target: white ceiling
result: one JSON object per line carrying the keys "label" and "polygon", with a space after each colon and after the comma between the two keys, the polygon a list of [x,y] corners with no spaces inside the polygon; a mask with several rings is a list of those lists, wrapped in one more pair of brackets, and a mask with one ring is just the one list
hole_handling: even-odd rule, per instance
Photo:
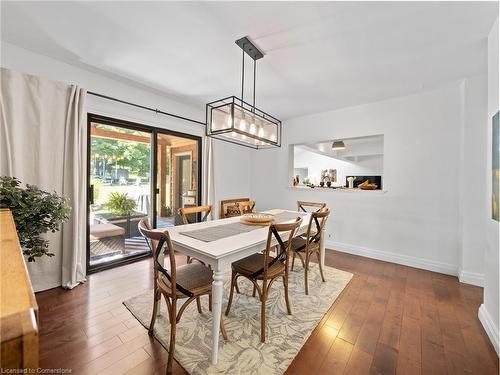
{"label": "white ceiling", "polygon": [[245,35],[250,36],[266,55],[257,65],[257,107],[282,119],[409,94],[450,81],[486,72],[486,36],[498,13],[498,2],[239,2],[11,2],[1,1],[2,40],[57,59],[98,69],[151,87],[200,106],[207,102],[240,92],[241,51],[233,41]]}

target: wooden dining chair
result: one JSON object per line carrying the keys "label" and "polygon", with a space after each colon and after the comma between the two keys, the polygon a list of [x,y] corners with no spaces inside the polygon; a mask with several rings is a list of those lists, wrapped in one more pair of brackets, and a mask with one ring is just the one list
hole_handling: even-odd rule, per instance
{"label": "wooden dining chair", "polygon": [[305,294],[308,295],[308,273],[310,260],[312,255],[316,254],[318,260],[321,277],[324,283],[325,279],[320,257],[320,249],[321,237],[328,217],[330,213],[329,208],[324,208],[323,211],[316,212],[312,212],[309,221],[306,234],[303,238],[299,236],[292,239],[291,244],[291,248],[293,255],[291,269],[293,270],[296,256],[298,256],[303,266],[305,275]]}
{"label": "wooden dining chair", "polygon": [[237,202],[237,206],[241,215],[253,212],[255,205],[256,202],[253,200],[249,200],[247,201]]}
{"label": "wooden dining chair", "polygon": [[236,205],[240,202],[250,201],[250,199],[248,198],[237,198],[235,199],[231,199],[221,200],[220,205],[220,219],[229,218],[229,217],[240,216],[240,212],[238,206]]}
{"label": "wooden dining chair", "polygon": [[[178,211],[181,217],[183,224],[191,224],[197,222],[198,214],[202,214],[200,222],[204,222],[208,220],[208,218],[212,212],[212,205],[205,205],[203,206],[188,207],[180,208]],[[193,259],[189,256],[187,256],[187,263],[191,263]]]}
{"label": "wooden dining chair", "polygon": [[320,211],[324,209],[326,207],[326,203],[317,202],[301,201],[297,201],[297,211],[302,212]]}
{"label": "wooden dining chair", "polygon": [[[292,223],[276,224],[272,224],[269,228],[267,239],[266,248],[263,253],[257,253],[232,263],[232,267],[231,286],[229,299],[225,315],[229,314],[232,302],[234,291],[236,287],[237,279],[241,276],[251,281],[258,293],[261,305],[260,330],[261,342],[265,342],[265,313],[266,303],[272,283],[278,278],[282,278],[285,292],[285,299],[288,315],[292,314],[291,308],[288,295],[288,273],[289,257],[291,240],[303,220],[299,217]],[[280,251],[276,257],[270,257],[270,249],[275,246],[272,242],[273,238],[277,241]],[[284,233],[288,234],[288,238],[285,242],[280,235]],[[260,280],[263,286],[257,285]]]}
{"label": "wooden dining chair", "polygon": [[[158,312],[158,306],[163,294],[168,312],[171,331],[167,365],[167,374],[171,374],[175,348],[176,326],[179,322],[185,310],[191,302],[196,301],[198,312],[202,313],[200,297],[206,295],[211,296],[212,284],[213,279],[212,274],[212,270],[205,265],[197,263],[183,265],[177,268],[176,264],[175,253],[173,249],[168,231],[154,231],[149,229],[147,224],[144,220],[140,220],[138,228],[143,237],[150,241],[150,245],[154,252],[153,258],[154,262],[153,273],[154,271],[154,296],[153,311],[149,328],[149,334],[154,335],[154,327]],[[164,254],[169,256],[170,264],[170,273],[165,269],[158,259],[161,252],[165,246]],[[227,340],[227,335],[224,326],[223,321],[221,316],[221,332],[224,339]],[[177,312],[177,301],[183,299],[187,299],[181,306]]]}

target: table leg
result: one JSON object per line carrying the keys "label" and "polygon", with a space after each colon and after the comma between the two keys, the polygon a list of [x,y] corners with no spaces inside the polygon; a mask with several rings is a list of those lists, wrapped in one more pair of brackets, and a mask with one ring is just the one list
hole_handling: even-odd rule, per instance
{"label": "table leg", "polygon": [[325,241],[326,231],[323,227],[320,239],[320,245],[319,243],[320,249],[320,262],[323,269],[325,266]]}
{"label": "table leg", "polygon": [[213,317],[212,340],[212,364],[217,364],[218,358],[218,353],[219,335],[221,315],[222,307],[223,285],[223,272],[218,266],[214,268],[213,276],[212,291],[212,311]]}

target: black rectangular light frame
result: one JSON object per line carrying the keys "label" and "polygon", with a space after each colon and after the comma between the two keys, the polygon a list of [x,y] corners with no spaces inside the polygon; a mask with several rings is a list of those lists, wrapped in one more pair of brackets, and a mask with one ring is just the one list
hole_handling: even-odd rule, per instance
{"label": "black rectangular light frame", "polygon": [[[231,96],[206,104],[206,135],[222,141],[239,145],[255,149],[264,149],[276,147],[281,147],[281,143],[282,125],[281,121],[263,111],[240,99],[235,96]],[[276,141],[274,142],[267,139],[261,138],[254,134],[251,134],[236,127],[234,123],[234,111],[235,107],[248,111],[270,123],[274,124],[276,127]],[[231,105],[231,113],[232,122],[230,127],[218,130],[212,130],[212,111],[220,107]],[[267,143],[264,145],[253,145],[249,143],[235,139],[229,139],[222,135],[233,132],[245,135],[249,138],[261,141]]]}

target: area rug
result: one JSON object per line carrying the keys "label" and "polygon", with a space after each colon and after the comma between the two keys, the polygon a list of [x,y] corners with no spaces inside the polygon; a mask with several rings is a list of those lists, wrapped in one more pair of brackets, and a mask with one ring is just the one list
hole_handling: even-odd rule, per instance
{"label": "area rug", "polygon": [[[224,316],[225,327],[228,335],[228,342],[220,336],[219,359],[217,366],[211,364],[211,336],[212,319],[208,307],[208,297],[202,297],[203,314],[199,314],[194,301],[185,311],[180,322],[177,326],[176,343],[174,357],[186,371],[192,374],[283,374],[299,351],[311,333],[352,278],[353,274],[329,267],[324,268],[326,283],[321,281],[318,265],[312,264],[309,276],[309,296],[304,294],[304,269],[300,266],[290,273],[289,282],[289,293],[292,311],[292,315],[287,315],[282,281],[278,280],[272,285],[266,311],[266,343],[260,343],[260,304],[258,299],[252,296],[252,283],[240,277],[238,283],[241,294],[235,293],[229,316]],[[125,305],[144,327],[148,327],[152,312],[153,291],[148,292],[124,301]],[[163,299],[155,329],[155,336],[167,350],[169,345],[169,330],[168,316]],[[227,305],[230,282],[230,269],[224,279],[223,312]]]}

